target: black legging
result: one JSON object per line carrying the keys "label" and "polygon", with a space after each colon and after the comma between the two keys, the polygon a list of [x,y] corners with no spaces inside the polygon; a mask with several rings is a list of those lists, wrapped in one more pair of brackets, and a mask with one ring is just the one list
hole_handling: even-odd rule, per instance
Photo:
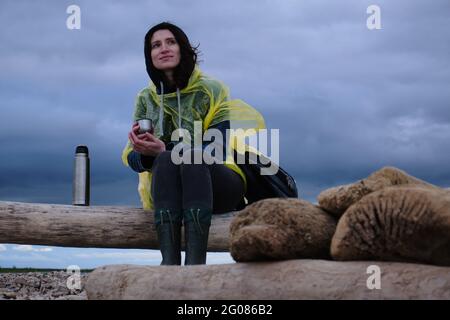
{"label": "black legging", "polygon": [[[154,161],[152,168],[152,195],[155,208],[155,213],[157,208],[170,208],[174,214],[172,218],[177,222],[183,218],[182,210],[191,207],[209,208],[215,214],[223,213],[235,210],[244,197],[244,183],[241,177],[231,169],[222,164],[209,164],[204,163],[200,164],[174,164],[171,159],[171,151],[164,151],[158,155]],[[157,218],[154,222],[158,224]],[[192,150],[189,151],[193,154]]]}

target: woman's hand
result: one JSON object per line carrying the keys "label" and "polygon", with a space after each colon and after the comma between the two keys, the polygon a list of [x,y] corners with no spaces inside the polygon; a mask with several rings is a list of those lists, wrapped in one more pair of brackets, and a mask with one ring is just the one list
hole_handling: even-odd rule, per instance
{"label": "woman's hand", "polygon": [[156,156],[160,153],[166,150],[165,143],[161,140],[157,138],[151,133],[147,132],[143,134],[139,134],[139,126],[137,122],[132,126],[132,130],[129,133],[129,138],[133,146],[133,150],[144,155],[151,156]]}

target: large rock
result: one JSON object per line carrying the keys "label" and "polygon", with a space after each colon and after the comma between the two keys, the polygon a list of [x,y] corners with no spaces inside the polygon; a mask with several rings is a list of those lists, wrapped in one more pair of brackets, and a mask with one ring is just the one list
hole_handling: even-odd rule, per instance
{"label": "large rock", "polygon": [[[225,299],[229,300],[242,299],[260,300],[291,299],[450,299],[450,268],[415,264],[376,262],[340,262],[320,260],[286,260],[288,261],[191,266],[147,266],[117,265],[101,267],[90,274],[86,283],[87,299],[148,299],[187,300],[198,299],[207,300]],[[373,289],[377,282],[377,268],[368,267],[375,264],[380,268],[380,289]]]}
{"label": "large rock", "polygon": [[230,227],[230,252],[235,261],[240,261],[279,260],[301,258],[330,258],[329,248],[336,226],[336,220],[325,212],[307,201],[289,198],[291,199],[265,199],[249,205],[232,220]]}
{"label": "large rock", "polygon": [[395,261],[414,261],[439,265],[450,265],[450,195],[448,191],[417,186],[403,186],[386,188],[366,196],[348,209],[339,221],[331,246],[331,252],[334,259],[341,260],[365,260],[369,259]]}
{"label": "large rock", "polygon": [[338,217],[339,217],[344,213],[346,209],[366,195],[390,186],[403,185],[420,185],[432,188],[437,188],[437,187],[426,182],[409,175],[402,170],[392,167],[385,167],[380,170],[372,174],[367,178],[348,185],[339,186],[328,189],[320,193],[317,199],[319,206],[328,212]]}

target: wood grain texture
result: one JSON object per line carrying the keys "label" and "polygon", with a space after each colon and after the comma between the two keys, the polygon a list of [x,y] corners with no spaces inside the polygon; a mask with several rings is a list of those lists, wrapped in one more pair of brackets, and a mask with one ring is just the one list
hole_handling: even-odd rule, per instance
{"label": "wood grain texture", "polygon": [[[159,249],[154,226],[153,212],[131,207],[109,206],[91,206],[85,207],[81,206],[11,202],[0,201],[0,243],[6,243],[71,247],[114,248]],[[213,216],[208,245],[208,251],[217,252],[229,252],[229,226],[232,219],[237,212],[232,212]]]}
{"label": "wood grain texture", "polygon": [[[195,299],[210,300],[224,299],[229,300],[324,299],[450,299],[450,268],[416,264],[370,261],[339,262],[322,260],[305,260],[262,262],[191,266],[155,266],[115,265],[99,267],[89,275],[85,286],[88,299],[144,299],[191,300]],[[380,289],[375,289],[367,284],[372,284],[372,271],[368,273],[370,265],[377,265],[380,273]]]}

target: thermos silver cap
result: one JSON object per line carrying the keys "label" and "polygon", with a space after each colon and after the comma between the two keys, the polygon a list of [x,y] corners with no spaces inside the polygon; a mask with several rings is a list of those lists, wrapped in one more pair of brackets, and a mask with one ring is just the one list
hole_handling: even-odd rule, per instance
{"label": "thermos silver cap", "polygon": [[89,154],[87,146],[81,145],[76,147],[74,165],[73,182],[72,203],[74,205],[89,206],[90,198],[90,171]]}

